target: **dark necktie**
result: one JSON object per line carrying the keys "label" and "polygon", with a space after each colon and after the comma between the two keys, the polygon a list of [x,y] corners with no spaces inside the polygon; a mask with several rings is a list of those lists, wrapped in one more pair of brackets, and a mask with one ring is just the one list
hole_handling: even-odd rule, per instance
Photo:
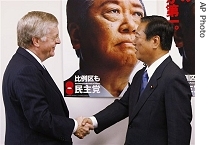
{"label": "dark necktie", "polygon": [[146,87],[146,86],[148,82],[148,77],[149,79],[147,71],[144,71],[142,78],[141,86],[141,90],[140,95],[141,97],[141,95]]}

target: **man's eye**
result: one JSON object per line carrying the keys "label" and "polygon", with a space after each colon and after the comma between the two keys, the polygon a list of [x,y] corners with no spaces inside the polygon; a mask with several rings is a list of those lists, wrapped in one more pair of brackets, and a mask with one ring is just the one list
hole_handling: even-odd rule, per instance
{"label": "man's eye", "polygon": [[115,13],[119,13],[119,10],[115,9],[114,9],[109,12]]}
{"label": "man's eye", "polygon": [[144,16],[142,12],[135,12],[135,15],[140,16],[138,17],[143,17]]}

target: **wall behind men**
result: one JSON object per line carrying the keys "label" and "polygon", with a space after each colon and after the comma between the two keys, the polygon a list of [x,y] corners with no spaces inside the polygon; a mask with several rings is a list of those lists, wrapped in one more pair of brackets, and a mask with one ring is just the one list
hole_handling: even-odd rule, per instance
{"label": "wall behind men", "polygon": [[[71,46],[69,37],[67,33],[66,26],[66,19],[65,8],[66,0],[44,0],[46,1],[38,0],[34,1],[34,0],[23,1],[19,0],[14,1],[6,0],[1,0],[0,6],[1,8],[1,25],[0,30],[1,34],[0,45],[1,47],[0,52],[1,56],[0,63],[0,68],[1,76],[0,81],[2,82],[3,73],[10,59],[17,49],[18,48],[17,43],[16,28],[18,20],[24,15],[28,12],[34,10],[39,10],[48,12],[53,14],[57,17],[60,24],[59,25],[61,44],[56,46],[55,55],[53,58],[50,58],[44,62],[45,65],[48,70],[61,91],[63,94],[63,81],[66,76],[70,76],[73,72],[63,72],[63,66],[67,67],[76,67],[70,70],[76,70],[78,66],[66,65],[72,62],[72,64],[76,64],[77,59],[74,51]],[[74,145],[122,145],[124,142],[127,126],[127,119],[126,119],[116,124],[97,135],[93,132],[88,136],[85,139],[81,140],[76,137],[72,134]],[[115,100],[112,98],[69,98],[65,98],[65,99],[70,112],[70,117],[75,118],[79,116],[90,116],[96,113]],[[158,14],[162,15],[166,13],[162,5],[166,3],[166,0],[144,0],[144,3],[147,10],[148,15],[154,14]],[[6,127],[5,119],[5,115],[3,102],[2,97],[2,87],[0,87],[0,120],[0,145],[4,145],[5,125]],[[172,58],[176,60],[177,63],[180,67],[181,63],[181,58],[177,56],[179,56],[177,48],[174,45],[171,51]],[[194,120],[192,123],[193,127],[193,131],[191,145],[194,145]],[[194,97],[192,101],[193,109],[194,107]]]}

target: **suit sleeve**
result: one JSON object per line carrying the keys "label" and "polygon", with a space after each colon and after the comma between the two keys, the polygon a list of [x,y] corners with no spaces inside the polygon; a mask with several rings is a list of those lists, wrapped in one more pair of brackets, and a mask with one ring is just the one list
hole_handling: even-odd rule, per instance
{"label": "suit sleeve", "polygon": [[123,97],[119,100],[120,99],[117,99],[111,104],[106,107],[106,108],[94,115],[96,118],[98,123],[98,127],[95,129],[93,130],[97,133],[99,133],[105,129],[126,118],[127,116],[128,118],[128,113],[129,93],[129,89],[130,91],[129,87],[128,89],[125,93]]}
{"label": "suit sleeve", "polygon": [[184,75],[174,75],[174,78],[170,79],[169,85],[166,88],[165,99],[166,115],[167,119],[168,137],[168,144],[171,145],[186,145],[190,143],[191,133],[191,126],[190,124],[192,119],[191,100],[191,96],[192,96],[189,85]]}
{"label": "suit sleeve", "polygon": [[[74,123],[73,119],[68,118],[64,115],[58,114],[53,114],[50,110],[49,102],[47,101],[46,96],[44,79],[42,73],[37,69],[33,67],[26,67],[20,71],[15,80],[13,84],[13,88],[15,92],[17,101],[19,101],[25,117],[28,122],[29,126],[35,131],[37,131],[48,136],[62,140],[70,141],[71,139],[71,135],[73,131],[75,123]],[[15,89],[18,88],[20,89]]]}
{"label": "suit sleeve", "polygon": [[133,103],[137,103],[132,101],[136,101],[132,98],[129,97],[133,96],[131,94],[133,90],[134,87],[135,89],[138,79],[139,81],[139,76],[141,76],[141,74],[144,70],[145,68],[143,69],[137,73],[135,75],[133,78],[132,84],[130,85],[125,93],[121,99],[117,99],[111,104],[104,109],[98,113],[94,115],[96,117],[98,124],[98,128],[94,129],[96,133],[100,133],[102,131],[107,128],[124,119],[129,116],[129,112],[130,112],[132,107],[128,107]]}

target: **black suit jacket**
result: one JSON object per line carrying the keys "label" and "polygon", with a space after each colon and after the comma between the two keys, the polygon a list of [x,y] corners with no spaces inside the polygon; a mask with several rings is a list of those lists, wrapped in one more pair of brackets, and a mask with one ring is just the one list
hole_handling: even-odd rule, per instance
{"label": "black suit jacket", "polygon": [[129,116],[129,120],[125,143],[127,145],[189,145],[191,137],[191,126],[190,124],[192,119],[191,100],[191,96],[192,96],[190,88],[185,76],[177,65],[172,61],[171,57],[168,57],[156,70],[152,76],[139,100],[138,99],[140,91],[141,83],[142,76],[145,68],[137,72],[133,79],[132,83],[125,94],[120,100],[116,100],[110,105],[105,108],[105,109],[94,115],[98,122],[98,128],[95,129],[95,132],[98,133],[119,121]]}
{"label": "black suit jacket", "polygon": [[18,48],[17,52],[14,55],[10,61],[5,71],[3,81],[3,97],[5,106],[6,118],[6,126],[5,145],[10,145],[71,145],[72,143],[71,135],[73,131],[75,125],[73,119],[68,118],[69,116],[69,112],[65,102],[61,93],[58,88],[49,74],[40,64],[36,59],[23,48]]}

